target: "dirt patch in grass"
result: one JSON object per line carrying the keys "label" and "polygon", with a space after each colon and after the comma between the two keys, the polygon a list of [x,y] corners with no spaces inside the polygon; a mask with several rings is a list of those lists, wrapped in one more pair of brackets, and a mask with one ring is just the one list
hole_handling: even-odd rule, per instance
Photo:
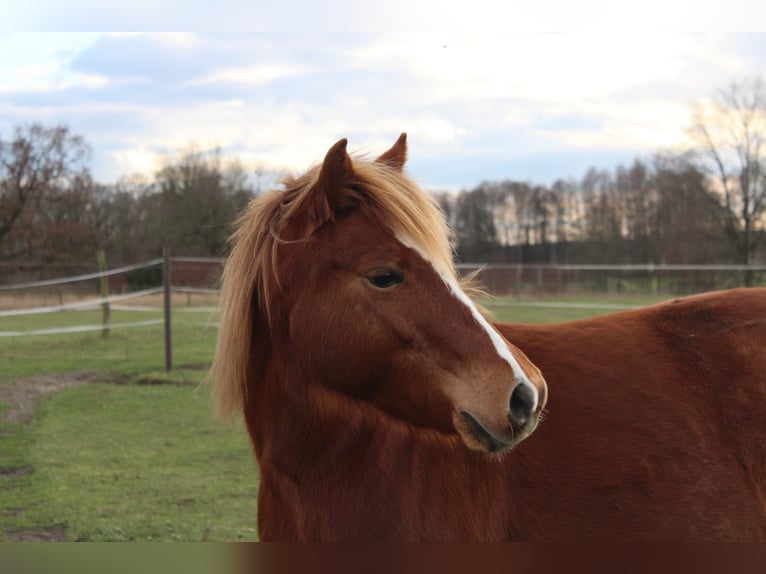
{"label": "dirt patch in grass", "polygon": [[0,383],[0,402],[5,403],[10,407],[2,421],[6,423],[24,423],[30,419],[36,406],[37,401],[42,397],[66,388],[95,383],[120,384],[133,384],[150,386],[159,385],[186,386],[199,386],[199,381],[184,376],[178,377],[178,371],[198,371],[206,369],[209,364],[199,364],[179,366],[175,371],[176,375],[154,373],[136,378],[86,371],[30,376],[16,379],[6,383]]}
{"label": "dirt patch in grass", "polygon": [[10,409],[5,415],[4,422],[9,423],[22,423],[30,419],[39,398],[62,389],[97,382],[104,382],[103,375],[93,372],[80,372],[46,375],[38,375],[22,378],[6,383],[0,384],[0,401],[9,405]]}
{"label": "dirt patch in grass", "polygon": [[7,542],[57,542],[68,541],[67,531],[64,527],[58,526],[53,526],[48,528],[41,528],[21,530],[9,533],[4,540]]}
{"label": "dirt patch in grass", "polygon": [[34,467],[30,465],[23,465],[21,466],[12,466],[8,467],[0,466],[0,477],[9,478],[16,478],[29,475],[34,471]]}
{"label": "dirt patch in grass", "polygon": [[199,386],[199,383],[195,381],[175,380],[163,378],[147,377],[143,377],[135,380],[135,384],[142,386],[170,385],[177,386],[190,386],[194,387]]}

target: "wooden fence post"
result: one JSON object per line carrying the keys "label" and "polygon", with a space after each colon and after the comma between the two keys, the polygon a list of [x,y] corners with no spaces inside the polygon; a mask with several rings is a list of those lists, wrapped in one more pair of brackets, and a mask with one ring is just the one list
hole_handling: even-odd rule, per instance
{"label": "wooden fence post", "polygon": [[164,303],[164,324],[165,346],[165,370],[169,373],[172,369],[172,347],[171,324],[171,265],[170,250],[167,246],[163,248],[163,281]]}
{"label": "wooden fence post", "polygon": [[[100,291],[102,299],[107,299],[109,296],[109,280],[107,276],[103,275],[107,270],[105,257],[105,253],[103,249],[99,249],[97,252],[97,256],[99,271],[103,274],[100,277]],[[110,306],[108,300],[104,300],[102,303],[102,326],[101,337],[104,338],[108,337],[110,330],[111,317],[110,312]]]}

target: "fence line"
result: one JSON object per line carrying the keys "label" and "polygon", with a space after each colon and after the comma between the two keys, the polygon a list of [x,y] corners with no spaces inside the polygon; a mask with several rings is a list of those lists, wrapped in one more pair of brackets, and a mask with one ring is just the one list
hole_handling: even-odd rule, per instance
{"label": "fence line", "polygon": [[600,309],[607,310],[628,310],[640,308],[645,305],[618,304],[612,303],[590,303],[545,301],[535,302],[524,302],[494,301],[490,300],[489,302],[483,302],[483,305],[490,308],[507,307],[551,308],[574,309],[591,309],[596,310]]}
{"label": "fence line", "polygon": [[[162,269],[163,283],[162,287],[156,287],[125,294],[109,296],[102,293],[101,297],[71,303],[22,309],[16,309],[0,311],[0,317],[10,317],[25,316],[91,308],[103,305],[107,310],[109,303],[160,293],[164,294],[163,318],[112,324],[106,316],[101,325],[78,325],[54,328],[6,331],[0,331],[0,338],[42,335],[49,335],[98,331],[106,333],[111,329],[144,327],[164,325],[165,339],[165,367],[168,372],[172,369],[171,311],[171,275],[172,261],[168,248],[163,248],[163,258],[152,260],[146,263],[125,266],[111,270],[101,269],[97,272],[55,279],[0,286],[0,292],[65,284],[99,278],[103,279],[110,276],[135,270],[161,265]],[[188,293],[215,293],[215,290],[190,287],[182,287],[177,290]],[[191,258],[179,258],[180,262]]]}
{"label": "fence line", "polygon": [[620,293],[635,292],[674,295],[687,295],[700,292],[748,286],[766,285],[766,265],[714,264],[682,265],[655,265],[649,264],[629,265],[577,264],[518,264],[510,263],[488,264],[464,264],[457,265],[462,274],[475,273],[478,283],[495,295],[541,293],[554,294],[591,292],[595,293],[616,292]]}
{"label": "fence line", "polygon": [[688,264],[681,265],[671,264],[626,264],[622,265],[602,264],[526,264],[504,263],[460,263],[455,266],[459,269],[501,269],[520,270],[527,269],[587,271],[646,271],[650,272],[679,271],[766,271],[766,265],[762,264]]}
{"label": "fence line", "polygon": [[[544,264],[522,263],[495,263],[465,262],[456,264],[456,268],[461,269],[534,269],[600,271],[648,271],[652,272],[677,271],[766,271],[766,264],[631,264],[564,264],[548,263]],[[172,262],[224,264],[227,259],[219,257],[181,257],[171,257]],[[162,260],[156,259],[151,262],[156,264]]]}
{"label": "fence line", "polygon": [[101,271],[80,275],[48,280],[9,285],[0,285],[0,291],[17,290],[31,288],[65,284],[78,282],[91,279],[106,277],[139,269],[155,266],[162,263],[164,261],[158,258],[149,261],[145,263],[130,265],[102,272]]}
{"label": "fence line", "polygon": [[52,306],[47,306],[31,308],[0,311],[0,317],[7,317],[41,314],[70,310],[85,309],[91,307],[96,307],[102,304],[150,295],[163,292],[163,288],[157,287],[129,293],[126,294],[95,298],[82,301]]}
{"label": "fence line", "polygon": [[172,287],[171,291],[175,292],[193,294],[219,294],[219,289],[209,288],[202,288],[186,286],[179,287]]}
{"label": "fence line", "polygon": [[[104,304],[161,293],[165,293],[164,318],[111,324],[110,328],[118,329],[151,327],[164,324],[167,332],[170,325],[169,292],[192,294],[219,294],[219,289],[190,286],[171,286],[170,281],[170,268],[173,262],[183,263],[222,264],[225,259],[208,257],[170,257],[168,252],[164,258],[153,259],[147,262],[113,269],[61,278],[10,285],[0,285],[0,292],[58,285],[106,277],[155,266],[161,265],[164,285],[130,293],[90,299],[72,303],[23,309],[0,311],[0,317],[21,316],[91,308]],[[509,271],[515,271],[516,282],[511,281],[511,286],[518,287],[524,270],[535,271],[537,276],[536,286],[552,271],[576,272],[645,272],[655,279],[664,272],[766,272],[766,265],[720,265],[714,264],[692,265],[657,265],[649,264],[627,265],[579,264],[528,264],[496,263],[486,264],[462,263],[455,266],[464,273],[470,270],[489,271],[497,270],[499,275],[507,275]],[[641,306],[606,302],[598,303],[548,301],[506,301],[486,301],[487,307],[526,307],[617,310],[633,309]],[[80,325],[23,331],[0,331],[0,337],[13,337],[55,334],[79,333],[104,330],[104,324],[94,325]],[[182,319],[178,322],[216,328],[218,323]],[[166,340],[166,369],[172,369],[171,352],[172,342]],[[138,307],[133,310],[149,310],[145,307]]]}
{"label": "fence line", "polygon": [[202,257],[180,256],[175,256],[171,258],[173,262],[201,263],[215,263],[222,264],[225,262],[225,258],[215,257]]}
{"label": "fence line", "polygon": [[[79,325],[67,327],[19,331],[0,331],[0,337],[14,337],[40,335],[60,334],[71,333],[78,333],[103,330],[103,324],[96,325]],[[110,324],[110,329],[121,328],[130,328],[161,325],[165,321],[162,319],[150,320]]]}
{"label": "fence line", "polygon": [[[602,264],[528,264],[506,263],[469,263],[457,263],[456,268],[460,270],[524,270],[601,271],[640,271],[660,273],[674,271],[766,271],[766,264],[699,264],[687,265],[665,264],[626,264],[622,265]],[[160,265],[164,262],[162,258],[155,258],[144,263],[129,265],[103,272],[96,272],[61,278],[8,285],[0,285],[0,291],[7,291],[66,284],[120,274],[139,269]],[[213,257],[172,257],[170,262],[223,264],[226,259]],[[195,293],[217,293],[217,289],[210,289],[190,287],[174,287],[175,291]]]}

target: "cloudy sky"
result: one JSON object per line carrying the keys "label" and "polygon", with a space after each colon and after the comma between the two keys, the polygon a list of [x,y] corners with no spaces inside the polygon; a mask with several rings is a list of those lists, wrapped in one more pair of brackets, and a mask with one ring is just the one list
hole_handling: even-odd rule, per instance
{"label": "cloudy sky", "polygon": [[[547,184],[560,177],[580,177],[590,165],[606,168],[658,150],[683,147],[692,103],[703,100],[735,79],[766,74],[766,33],[719,31],[707,21],[693,34],[647,26],[616,29],[595,25],[581,14],[577,32],[524,33],[516,26],[493,26],[480,33],[475,26],[445,26],[443,31],[417,31],[400,26],[392,31],[316,31],[307,27],[274,29],[267,32],[125,33],[65,33],[46,31],[63,13],[30,11],[24,28],[43,30],[35,33],[0,32],[0,136],[7,139],[14,126],[27,123],[65,124],[86,138],[93,150],[90,166],[98,181],[111,181],[137,172],[151,175],[165,156],[193,144],[201,150],[220,146],[227,156],[236,157],[250,170],[300,170],[321,159],[328,147],[340,137],[349,137],[350,149],[373,155],[386,149],[403,130],[410,135],[410,172],[427,187],[460,189],[487,179],[515,178]],[[91,10],[69,25],[83,30],[111,24]],[[513,14],[499,8],[492,21],[513,21]],[[229,11],[228,23],[236,22],[236,15]]]}

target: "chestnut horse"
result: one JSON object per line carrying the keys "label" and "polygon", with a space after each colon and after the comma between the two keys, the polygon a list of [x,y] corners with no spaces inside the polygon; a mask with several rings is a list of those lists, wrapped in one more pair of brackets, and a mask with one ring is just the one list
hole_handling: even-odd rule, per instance
{"label": "chestnut horse", "polygon": [[[345,139],[331,147],[321,165],[254,200],[240,218],[223,276],[221,329],[211,375],[222,414],[243,413],[260,470],[258,525],[261,540],[304,541],[361,540],[758,540],[766,539],[766,291],[754,289],[704,295],[600,318],[546,326],[490,323],[472,302],[455,273],[445,220],[433,200],[405,175],[406,141],[404,133],[392,148],[372,162],[348,157]],[[551,385],[550,402],[541,371]]]}

